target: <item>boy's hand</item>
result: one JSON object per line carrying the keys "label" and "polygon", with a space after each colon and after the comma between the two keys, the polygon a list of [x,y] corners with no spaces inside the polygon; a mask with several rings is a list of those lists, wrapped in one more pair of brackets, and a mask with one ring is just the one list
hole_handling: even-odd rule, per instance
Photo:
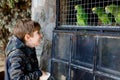
{"label": "boy's hand", "polygon": [[47,72],[42,71],[42,76],[38,79],[41,80],[48,80],[49,76],[50,78],[50,74],[51,73]]}

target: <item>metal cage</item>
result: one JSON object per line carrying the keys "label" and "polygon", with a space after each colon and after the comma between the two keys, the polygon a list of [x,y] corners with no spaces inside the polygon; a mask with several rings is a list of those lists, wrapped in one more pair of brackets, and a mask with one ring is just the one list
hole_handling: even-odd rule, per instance
{"label": "metal cage", "polygon": [[[56,22],[56,27],[53,33],[52,55],[51,58],[51,76],[56,80],[120,80],[120,56],[119,52],[120,48],[120,35],[119,20],[120,6],[120,0],[56,0],[56,17],[57,15]],[[115,9],[111,12],[112,11],[106,11],[110,9],[109,8]],[[82,12],[79,10],[81,5],[82,9]],[[110,24],[108,20],[108,19],[111,19]],[[98,10],[98,11],[95,10],[99,9]]]}
{"label": "metal cage", "polygon": [[58,20],[57,20],[59,25],[62,26],[69,26],[73,27],[78,26],[76,27],[81,26],[119,26],[120,19],[119,21],[118,17],[120,13],[120,5],[119,7],[120,3],[120,0],[59,0],[57,4],[57,10]]}

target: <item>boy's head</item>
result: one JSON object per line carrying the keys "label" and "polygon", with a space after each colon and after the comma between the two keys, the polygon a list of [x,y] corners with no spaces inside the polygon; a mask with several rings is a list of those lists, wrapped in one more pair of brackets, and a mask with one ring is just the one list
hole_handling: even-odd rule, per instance
{"label": "boy's head", "polygon": [[[18,21],[13,31],[13,34],[17,37],[22,41],[26,43],[28,42],[32,42],[31,43],[35,41],[32,41],[31,37],[32,38],[33,37],[34,39],[34,36],[38,35],[38,38],[42,38],[42,37],[39,31],[40,31],[41,27],[39,23],[36,22],[31,20],[32,19],[26,19]],[[37,31],[37,32],[36,33],[36,31]],[[37,38],[36,37],[36,39],[37,39]]]}
{"label": "boy's head", "polygon": [[30,34],[28,35],[33,36],[33,32],[37,30],[39,31],[41,28],[40,24],[31,20],[32,19],[24,19],[22,20],[21,20],[17,22],[15,27],[13,31],[13,34],[21,40],[24,41],[25,34]]}

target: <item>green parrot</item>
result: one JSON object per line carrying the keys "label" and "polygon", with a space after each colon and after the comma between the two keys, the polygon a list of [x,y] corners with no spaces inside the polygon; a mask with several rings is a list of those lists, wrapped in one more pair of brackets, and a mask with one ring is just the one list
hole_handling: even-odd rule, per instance
{"label": "green parrot", "polygon": [[93,7],[92,10],[93,13],[97,15],[99,20],[101,21],[101,25],[111,25],[112,24],[112,20],[105,11],[106,10],[102,7]]}
{"label": "green parrot", "polygon": [[77,11],[76,16],[77,20],[76,24],[80,26],[87,26],[88,18],[87,12],[86,14],[85,11],[82,7],[83,6],[77,5],[75,5],[75,10]]}
{"label": "green parrot", "polygon": [[120,6],[113,4],[106,6],[105,9],[106,13],[110,13],[114,16],[116,24],[120,24]]}

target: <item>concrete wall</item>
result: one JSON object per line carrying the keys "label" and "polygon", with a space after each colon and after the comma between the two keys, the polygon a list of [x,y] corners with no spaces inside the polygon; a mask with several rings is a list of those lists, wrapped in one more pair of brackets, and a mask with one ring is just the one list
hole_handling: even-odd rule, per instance
{"label": "concrete wall", "polygon": [[[37,53],[40,66],[41,65],[42,65],[42,69],[46,70],[46,67],[50,66],[49,64],[51,52],[52,36],[53,31],[55,27],[56,15],[56,0],[32,0],[32,20],[39,22],[42,28],[42,33],[43,31],[44,38],[40,46],[38,47],[37,48]],[[46,64],[43,64],[44,63]]]}

